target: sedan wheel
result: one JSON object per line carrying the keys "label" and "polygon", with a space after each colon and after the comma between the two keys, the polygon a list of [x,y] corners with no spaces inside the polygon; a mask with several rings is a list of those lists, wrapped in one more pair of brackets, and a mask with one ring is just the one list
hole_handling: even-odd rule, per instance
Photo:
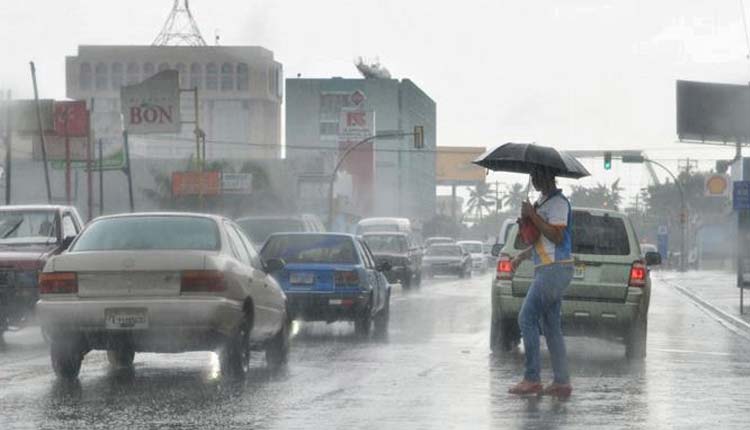
{"label": "sedan wheel", "polygon": [[285,322],[282,325],[282,327],[269,343],[266,349],[266,361],[268,366],[274,368],[280,367],[286,364],[288,360],[290,341],[290,327],[291,321],[285,318]]}
{"label": "sedan wheel", "polygon": [[52,342],[50,348],[51,363],[55,373],[59,378],[72,379],[78,376],[85,353],[78,342],[72,340],[60,339]]}
{"label": "sedan wheel", "polygon": [[115,369],[124,369],[131,368],[133,365],[135,353],[134,349],[127,347],[123,347],[116,349],[107,351],[107,355],[108,361],[111,367]]}
{"label": "sedan wheel", "polygon": [[369,310],[370,309],[366,310],[364,315],[359,316],[355,321],[355,333],[361,336],[365,337],[369,335],[371,330],[372,324],[372,317]]}
{"label": "sedan wheel", "polygon": [[234,376],[244,376],[249,370],[249,365],[251,352],[250,347],[250,322],[246,319],[238,328],[234,337],[226,344],[221,352],[220,361],[222,372]]}
{"label": "sedan wheel", "polygon": [[374,319],[375,332],[375,336],[379,338],[386,338],[388,331],[390,308],[390,292],[389,292],[385,303],[383,308],[377,314]]}

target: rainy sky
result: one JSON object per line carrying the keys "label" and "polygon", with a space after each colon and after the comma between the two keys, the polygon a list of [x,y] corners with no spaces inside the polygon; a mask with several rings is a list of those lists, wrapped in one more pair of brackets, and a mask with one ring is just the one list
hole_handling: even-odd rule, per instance
{"label": "rainy sky", "polygon": [[[611,0],[467,1],[457,2],[382,0],[375,1],[191,0],[191,7],[206,40],[212,43],[217,30],[223,45],[260,45],[273,50],[288,77],[359,77],[352,64],[357,56],[378,57],[396,78],[410,77],[438,103],[438,145],[489,146],[509,140],[530,140],[563,148],[652,148],[652,158],[676,159],[680,153],[655,148],[683,148],[675,142],[674,79],[690,79],[734,83],[750,82],[750,72],[740,0],[663,0],[659,1]],[[0,86],[12,88],[16,97],[32,96],[27,61],[36,60],[42,96],[64,98],[64,56],[74,55],[78,44],[150,44],[162,25],[171,6],[172,0],[131,0],[124,2],[86,0],[50,1],[36,0],[4,1],[0,5],[0,35],[3,57]],[[694,152],[698,157],[717,158],[716,150]]]}

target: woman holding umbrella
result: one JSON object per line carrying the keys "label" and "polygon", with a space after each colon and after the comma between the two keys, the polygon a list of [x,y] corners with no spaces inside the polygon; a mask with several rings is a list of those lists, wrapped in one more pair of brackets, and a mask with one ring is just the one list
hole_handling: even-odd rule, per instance
{"label": "woman holding umbrella", "polygon": [[[495,170],[529,173],[534,188],[541,193],[540,199],[533,205],[527,201],[522,206],[522,221],[524,230],[534,230],[539,231],[529,247],[513,259],[512,266],[514,271],[524,260],[532,258],[535,266],[534,279],[527,293],[518,318],[525,349],[525,372],[523,380],[509,389],[511,394],[528,395],[544,394],[567,398],[573,392],[569,377],[565,345],[561,329],[561,304],[564,292],[572,280],[574,269],[571,253],[571,205],[556,185],[556,175],[578,178],[588,175],[586,169],[573,157],[550,148],[533,145],[509,143],[485,154],[474,162],[479,165]],[[543,326],[544,334],[550,354],[554,376],[553,382],[545,388],[541,385],[540,364],[540,321]]]}

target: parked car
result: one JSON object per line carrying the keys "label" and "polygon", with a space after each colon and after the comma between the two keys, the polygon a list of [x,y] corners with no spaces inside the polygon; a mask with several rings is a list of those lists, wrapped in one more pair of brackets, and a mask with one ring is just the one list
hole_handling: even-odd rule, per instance
{"label": "parked car", "polygon": [[365,218],[359,221],[356,227],[356,235],[362,235],[369,232],[395,232],[414,233],[410,220],[406,218],[386,217],[374,217],[370,218]]}
{"label": "parked car", "polygon": [[377,265],[373,256],[365,242],[360,238],[349,234],[335,233],[278,233],[269,237],[261,251],[261,257],[266,261],[277,259],[285,261],[285,267],[272,273],[288,296],[290,317],[296,320],[333,322],[342,320],[354,322],[356,332],[361,335],[368,335],[374,322],[376,335],[386,335],[389,318],[391,288],[383,274],[391,268],[387,262]]}
{"label": "parked car", "polygon": [[470,254],[473,270],[478,271],[483,275],[488,270],[486,255],[484,251],[484,247],[481,241],[468,241],[460,241],[456,243],[466,252]]}
{"label": "parked car", "polygon": [[241,226],[255,247],[259,249],[270,235],[274,233],[285,232],[326,232],[325,227],[321,221],[316,215],[308,214],[290,216],[286,215],[248,216],[237,219],[237,223]]}
{"label": "parked car", "polygon": [[264,349],[268,365],[274,367],[286,363],[289,346],[289,322],[285,295],[279,285],[267,272],[282,269],[282,261],[270,259],[263,264],[240,227],[230,220],[219,216],[179,213],[144,213],[101,217],[91,222],[63,254],[50,258],[39,277],[40,299],[37,306],[42,328],[51,340],[51,365],[58,376],[68,378],[77,376],[84,356],[89,350],[107,350],[108,361],[115,367],[132,366],[135,352],[157,352],[164,353],[219,349],[222,371],[243,376],[248,370],[251,350]]}
{"label": "parked car", "polygon": [[[646,353],[646,343],[651,284],[648,265],[661,264],[659,253],[649,252],[642,256],[632,225],[626,215],[608,210],[574,208],[572,218],[572,248],[575,264],[574,278],[565,292],[562,305],[562,324],[565,335],[593,336],[622,341],[625,345],[627,358],[642,359]],[[534,266],[531,261],[525,261],[513,273],[511,259],[527,247],[520,239],[517,226],[514,225],[503,248],[495,247],[492,253],[499,253],[496,277],[492,289],[492,319],[490,340],[493,351],[510,350],[520,341],[520,333],[517,321],[522,304],[533,278]]]}
{"label": "parked car", "polygon": [[39,296],[38,287],[38,274],[51,256],[58,254],[73,240],[83,227],[84,223],[75,208],[71,206],[41,205],[32,206],[0,206],[0,335],[10,327],[19,327],[24,325],[33,313]]}
{"label": "parked car", "polygon": [[398,282],[406,289],[420,285],[422,274],[422,262],[423,254],[421,249],[412,239],[409,234],[398,232],[374,232],[364,234],[362,237],[372,252],[377,264],[388,262],[392,269],[384,273],[388,281],[392,283]]}
{"label": "parked car", "polygon": [[423,271],[427,277],[431,278],[436,275],[454,275],[460,278],[466,278],[471,277],[472,270],[472,266],[470,254],[466,252],[457,244],[435,244],[427,248],[423,260]]}
{"label": "parked car", "polygon": [[449,237],[430,237],[425,240],[425,247],[428,248],[431,246],[438,244],[455,244],[455,240],[453,238]]}

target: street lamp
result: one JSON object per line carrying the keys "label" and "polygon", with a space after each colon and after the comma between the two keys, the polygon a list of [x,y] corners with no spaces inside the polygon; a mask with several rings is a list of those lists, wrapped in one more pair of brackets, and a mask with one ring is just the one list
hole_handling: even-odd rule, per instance
{"label": "street lamp", "polygon": [[413,132],[393,131],[387,131],[367,137],[348,147],[336,164],[331,176],[328,195],[329,203],[328,226],[329,230],[333,230],[334,214],[334,186],[338,171],[345,160],[352,151],[364,144],[375,140],[394,139],[410,136],[414,138],[414,149],[422,149],[424,146],[424,130],[423,126],[415,126]]}
{"label": "street lamp", "polygon": [[658,166],[668,173],[674,181],[680,194],[681,207],[680,216],[681,245],[680,268],[680,272],[685,272],[687,267],[686,242],[686,217],[687,219],[686,208],[685,193],[681,184],[674,175],[667,167],[660,163],[649,159],[640,153],[635,153],[631,154],[622,154],[622,162],[625,163],[637,164],[648,163]]}

